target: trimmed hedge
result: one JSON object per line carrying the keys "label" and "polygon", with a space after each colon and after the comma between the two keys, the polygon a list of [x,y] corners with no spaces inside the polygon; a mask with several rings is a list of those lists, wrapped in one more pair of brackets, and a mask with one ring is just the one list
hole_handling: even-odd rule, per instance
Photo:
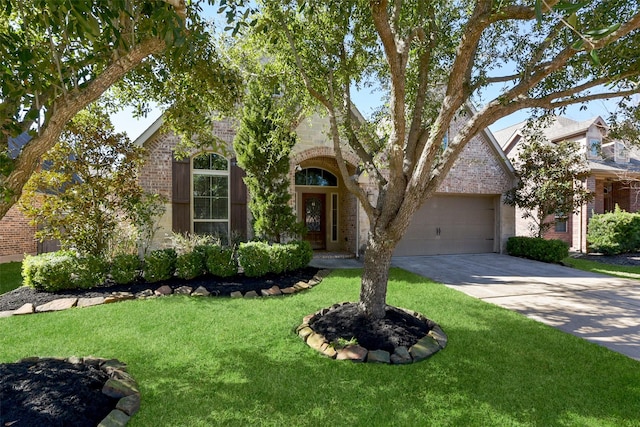
{"label": "trimmed hedge", "polygon": [[176,263],[175,275],[180,278],[185,279],[191,279],[203,275],[206,271],[205,263],[206,259],[205,246],[196,246],[193,251],[181,254],[177,256]]}
{"label": "trimmed hedge", "polygon": [[557,263],[568,256],[569,245],[565,242],[557,239],[547,240],[540,238],[518,236],[514,237],[510,237],[507,242],[507,252],[509,255],[526,258],[549,263]]}
{"label": "trimmed hedge", "polygon": [[169,279],[174,275],[176,264],[177,255],[175,249],[159,249],[151,252],[145,256],[144,263],[143,276],[146,281],[150,283]]}
{"label": "trimmed hedge", "polygon": [[117,284],[128,284],[134,282],[139,277],[141,264],[138,255],[132,254],[121,254],[114,257],[111,264],[111,276],[113,281]]}
{"label": "trimmed hedge", "polygon": [[25,257],[22,268],[22,273],[25,285],[33,287],[39,290],[51,292],[68,289],[88,289],[103,284],[106,278],[106,272],[109,266],[103,259],[93,256],[79,257],[72,251],[59,251],[32,256]]}
{"label": "trimmed hedge", "polygon": [[[92,256],[80,257],[73,251],[59,251],[33,256],[26,256],[22,266],[23,284],[37,289],[51,292],[67,289],[87,289],[104,284],[108,271],[116,284],[127,284],[139,279],[141,264],[137,255],[122,254],[114,257],[111,264],[100,258]],[[149,283],[170,279],[173,275],[185,279],[192,279],[208,272],[217,277],[229,277],[238,273],[238,263],[231,248],[214,245],[195,246],[193,251],[177,256],[175,249],[163,249],[150,252],[145,258],[142,267],[142,277]],[[313,252],[308,241],[295,241],[290,243],[270,245],[266,243],[258,242],[242,243],[238,251],[238,258],[247,277],[258,277],[273,273],[282,273],[305,267],[312,259]]]}
{"label": "trimmed hedge", "polygon": [[598,252],[608,255],[640,251],[640,214],[627,212],[622,210],[616,205],[615,211],[610,213],[598,214],[593,215],[589,222],[587,238],[591,251]]}
{"label": "trimmed hedge", "polygon": [[276,244],[272,245],[262,242],[256,242],[242,243],[238,251],[238,256],[239,262],[245,273],[248,277],[257,277],[272,273],[277,273],[292,271],[306,266],[312,260],[313,252],[309,242],[305,241],[296,241],[284,244]]}
{"label": "trimmed hedge", "polygon": [[238,264],[235,258],[233,250],[229,247],[225,247],[216,245],[207,245],[205,248],[205,252],[206,256],[205,261],[207,271],[214,276],[223,277],[228,277],[237,274],[238,270]]}

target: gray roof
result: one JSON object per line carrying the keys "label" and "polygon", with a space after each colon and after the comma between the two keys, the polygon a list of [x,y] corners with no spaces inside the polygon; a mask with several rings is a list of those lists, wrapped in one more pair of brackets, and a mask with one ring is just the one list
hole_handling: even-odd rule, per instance
{"label": "gray roof", "polygon": [[10,159],[16,159],[19,155],[22,149],[32,138],[27,132],[24,132],[14,138],[9,137],[8,142],[8,151]]}

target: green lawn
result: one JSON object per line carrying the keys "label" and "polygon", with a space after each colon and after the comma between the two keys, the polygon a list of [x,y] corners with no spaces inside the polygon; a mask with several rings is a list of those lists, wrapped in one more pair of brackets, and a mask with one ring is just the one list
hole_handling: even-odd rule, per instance
{"label": "green lawn", "polygon": [[0,264],[0,294],[8,292],[22,285],[21,267],[22,263],[20,262],[11,262],[9,263],[4,263]]}
{"label": "green lawn", "polygon": [[563,263],[571,267],[582,270],[587,271],[615,276],[624,278],[640,280],[640,266],[625,266],[609,264],[605,264],[600,262],[568,257],[563,260]]}
{"label": "green lawn", "polygon": [[388,303],[416,310],[439,322],[450,338],[448,347],[423,363],[401,366],[358,364],[329,360],[305,345],[292,331],[305,315],[336,302],[358,299],[360,271],[338,270],[314,289],[293,296],[251,300],[220,298],[168,297],[159,299],[130,301],[82,309],[0,319],[0,362],[12,362],[26,356],[98,356],[126,361],[142,392],[142,407],[129,426],[283,425],[288,426],[346,425],[353,426],[520,426],[640,426],[640,363],[631,359],[496,306],[488,304],[406,272],[393,269],[388,294]]}

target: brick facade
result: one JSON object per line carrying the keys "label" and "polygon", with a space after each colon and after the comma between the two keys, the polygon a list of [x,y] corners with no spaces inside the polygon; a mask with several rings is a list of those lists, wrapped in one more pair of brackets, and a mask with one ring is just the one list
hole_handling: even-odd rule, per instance
{"label": "brick facade", "polygon": [[28,221],[15,205],[8,212],[0,221],[0,262],[21,260],[24,254],[35,254],[37,251],[37,242],[34,236],[36,229],[34,226],[29,225]]}
{"label": "brick facade", "polygon": [[[327,250],[334,251],[360,252],[365,245],[368,229],[368,220],[356,197],[347,191],[337,165],[331,139],[328,135],[328,119],[315,113],[301,122],[297,129],[298,142],[292,151],[289,176],[292,199],[291,204],[300,219],[302,215],[301,197],[303,193],[326,193],[328,219],[333,195],[338,195],[338,234],[336,240],[327,230]],[[505,161],[500,156],[486,136],[482,134],[475,137],[468,143],[449,174],[439,188],[438,193],[499,196],[513,184],[513,178]],[[171,200],[171,161],[174,147],[179,141],[174,135],[155,132],[143,145],[148,148],[149,159],[140,173],[140,184],[148,191],[158,192]],[[295,186],[295,172],[305,168],[319,168],[334,174],[338,179],[338,187]],[[232,143],[235,133],[233,121],[225,120],[215,124],[213,134],[226,144],[225,150],[216,150],[228,158],[232,157]],[[502,207],[496,220],[502,239],[514,234],[513,210]],[[170,231],[172,222],[170,204],[168,202],[166,212],[160,222],[161,230],[156,236],[155,246],[163,246]],[[367,192],[371,200],[375,200],[377,189],[362,173],[359,178],[359,185]],[[345,150],[344,157],[348,170],[355,173],[359,160],[352,152]],[[453,133],[456,129],[459,123],[452,127]],[[331,226],[328,220],[327,229]]]}

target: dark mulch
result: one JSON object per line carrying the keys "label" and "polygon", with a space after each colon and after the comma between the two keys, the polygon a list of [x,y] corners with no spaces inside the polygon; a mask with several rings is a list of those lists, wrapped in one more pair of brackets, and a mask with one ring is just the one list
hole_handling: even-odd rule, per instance
{"label": "dark mulch", "polygon": [[29,361],[0,365],[0,426],[29,427],[57,426],[94,427],[107,416],[117,403],[117,399],[111,398],[100,392],[109,375],[97,368],[83,364],[75,364],[55,359],[42,359],[38,361]]}
{"label": "dark mulch", "polygon": [[55,292],[54,293],[39,291],[33,288],[23,286],[4,294],[0,295],[0,311],[7,311],[16,309],[27,303],[33,303],[35,307],[60,298],[77,297],[90,298],[110,295],[114,292],[128,292],[137,293],[149,289],[154,290],[164,285],[168,285],[174,290],[181,286],[191,286],[194,290],[201,285],[214,295],[227,296],[236,291],[247,292],[255,289],[259,294],[260,289],[267,289],[275,285],[284,288],[291,286],[299,281],[308,281],[318,272],[317,268],[307,267],[295,271],[279,274],[272,274],[258,278],[247,277],[241,274],[231,277],[222,279],[209,275],[190,280],[186,280],[175,278],[169,280],[152,283],[141,282],[128,285],[118,285],[98,287],[87,290],[70,290]]}
{"label": "dark mulch", "polygon": [[606,255],[594,253],[588,254],[582,254],[576,255],[577,258],[609,264],[625,266],[640,266],[640,253],[631,253],[615,255]]}
{"label": "dark mulch", "polygon": [[308,325],[316,332],[324,335],[328,342],[337,342],[339,338],[349,340],[354,337],[359,345],[369,350],[384,350],[393,354],[396,347],[404,346],[409,348],[429,332],[433,326],[395,307],[387,306],[385,319],[376,320],[367,319],[358,308],[358,304],[346,304],[331,310],[324,315],[312,318]]}
{"label": "dark mulch", "polygon": [[[96,426],[115,406],[115,402],[100,392],[107,378],[102,371],[83,365],[75,365],[65,362],[52,360],[35,364],[27,362],[4,364],[0,364],[0,427],[10,426],[19,427]],[[64,291],[53,293],[43,292],[24,286],[0,296],[0,311],[17,309],[26,303],[32,303],[36,306],[56,299],[70,297],[90,297],[107,296],[114,292],[130,292],[135,293],[148,289],[154,290],[163,285],[168,285],[173,289],[186,285],[196,288],[201,285],[214,295],[226,296],[235,291],[247,292],[253,290],[267,289],[275,285],[284,288],[291,286],[299,281],[308,281],[318,272],[317,268],[308,267],[292,272],[255,278],[239,275],[224,279],[207,276],[192,280],[173,279],[152,284],[140,283],[124,286],[107,286],[84,290]]]}

